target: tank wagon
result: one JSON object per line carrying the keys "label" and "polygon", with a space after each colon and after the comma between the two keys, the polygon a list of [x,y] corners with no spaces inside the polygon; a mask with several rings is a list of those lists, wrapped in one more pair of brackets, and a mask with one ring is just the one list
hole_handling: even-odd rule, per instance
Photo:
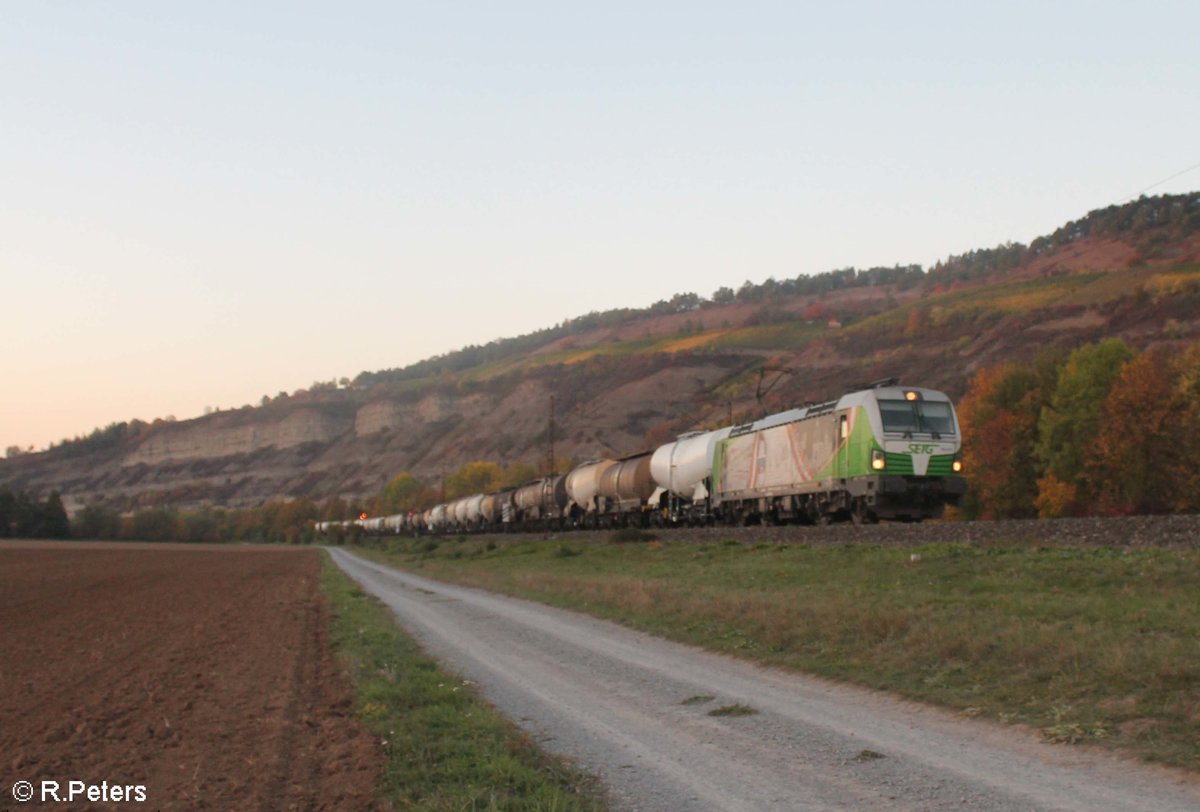
{"label": "tank wagon", "polygon": [[706,522],[713,516],[709,487],[716,444],[730,435],[731,427],[708,432],[693,432],[682,435],[674,442],[659,447],[651,457],[650,470],[657,487],[650,497],[650,503],[661,506],[663,517],[672,524]]}
{"label": "tank wagon", "polygon": [[[961,455],[961,434],[953,404],[943,392],[919,387],[905,387],[892,378],[848,393],[836,400],[783,411],[756,421],[705,432],[691,432],[653,450],[618,459],[586,462],[564,475],[546,477],[506,491],[465,497],[395,521],[390,517],[359,522],[366,532],[471,532],[631,525],[825,523],[837,520],[872,522],[882,519],[912,521],[941,517],[945,506],[957,504],[966,490]],[[339,523],[326,521],[317,527],[320,533]]]}
{"label": "tank wagon", "polygon": [[600,514],[605,520],[601,524],[627,524],[632,520],[638,524],[657,508],[657,504],[647,501],[656,489],[651,473],[651,453],[643,453],[618,460],[615,464],[606,468],[600,477],[598,495],[602,501]]}
{"label": "tank wagon", "polygon": [[538,527],[556,528],[563,526],[563,518],[570,500],[566,488],[566,475],[558,475],[535,480],[517,489],[513,494],[514,514],[512,523],[523,529],[534,529]]}
{"label": "tank wagon", "polygon": [[618,464],[615,460],[606,459],[587,463],[577,467],[566,475],[565,482],[569,500],[568,516],[572,523],[578,526],[598,526],[598,519],[604,512],[604,504],[600,495],[600,481],[607,469]]}

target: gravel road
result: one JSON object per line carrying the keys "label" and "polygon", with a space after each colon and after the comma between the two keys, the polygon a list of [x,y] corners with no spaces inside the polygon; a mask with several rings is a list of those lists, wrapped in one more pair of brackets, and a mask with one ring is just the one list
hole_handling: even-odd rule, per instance
{"label": "gravel road", "polygon": [[[1026,731],[968,719],[868,691],[757,666],[663,640],[590,617],[495,594],[431,581],[332,549],[333,560],[367,591],[381,598],[430,653],[481,689],[486,698],[533,736],[545,749],[568,757],[602,779],[615,810],[990,810],[1040,810],[1194,812],[1200,809],[1200,780],[1084,749],[1045,744]],[[709,711],[740,704],[756,711],[747,715],[711,716]]]}

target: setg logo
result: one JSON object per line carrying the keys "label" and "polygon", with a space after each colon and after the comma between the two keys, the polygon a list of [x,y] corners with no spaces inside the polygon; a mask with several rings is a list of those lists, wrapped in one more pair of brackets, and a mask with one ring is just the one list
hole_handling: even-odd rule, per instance
{"label": "setg logo", "polygon": [[913,443],[908,446],[910,453],[917,454],[932,454],[936,451],[936,446],[932,444],[921,444]]}

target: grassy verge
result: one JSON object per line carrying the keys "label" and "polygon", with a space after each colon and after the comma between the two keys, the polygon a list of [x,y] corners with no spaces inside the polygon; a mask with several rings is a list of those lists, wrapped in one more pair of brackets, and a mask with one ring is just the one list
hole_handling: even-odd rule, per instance
{"label": "grassy verge", "polygon": [[364,593],[327,558],[322,574],[322,587],[332,606],[332,638],[336,652],[356,685],[358,713],[371,730],[384,741],[388,759],[379,790],[385,804],[410,810],[534,810],[550,812],[605,809],[597,786],[591,779],[542,752],[476,695],[467,683],[443,671],[396,626],[389,611],[374,598]]}
{"label": "grassy verge", "polygon": [[1037,727],[1050,741],[1101,743],[1134,752],[1147,759],[1200,771],[1200,555],[1195,549],[1122,549],[1043,546],[1032,540],[985,546],[947,544],[899,548],[870,545],[828,546],[666,542],[614,545],[601,536],[592,541],[490,537],[390,541],[387,550],[366,553],[430,576],[484,587],[599,615],[660,635],[744,657],[887,690],[977,715]]}

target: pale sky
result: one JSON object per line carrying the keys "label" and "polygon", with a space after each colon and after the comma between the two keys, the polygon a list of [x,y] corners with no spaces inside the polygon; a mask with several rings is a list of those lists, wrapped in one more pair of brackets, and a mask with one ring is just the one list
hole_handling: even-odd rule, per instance
{"label": "pale sky", "polygon": [[[1200,161],[1200,2],[652,3],[36,2],[5,4],[0,32],[0,343],[0,446],[45,446],[121,419],[198,416],[208,406],[231,408],[337,377],[396,367],[469,344],[525,333],[592,310],[647,305],[672,295],[847,267],[919,263],[1012,240],[1026,242],[1096,208],[1117,203]],[[1151,188],[1153,194],[1200,189],[1200,169]]]}

